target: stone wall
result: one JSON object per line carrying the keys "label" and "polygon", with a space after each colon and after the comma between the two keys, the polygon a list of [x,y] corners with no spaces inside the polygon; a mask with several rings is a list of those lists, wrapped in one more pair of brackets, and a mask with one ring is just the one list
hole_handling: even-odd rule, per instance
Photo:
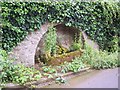
{"label": "stone wall", "polygon": [[17,46],[13,49],[11,55],[10,53],[10,57],[15,57],[16,59],[14,63],[16,64],[20,64],[21,63],[25,65],[26,66],[33,66],[35,63],[34,58],[37,46],[40,40],[44,34],[47,30],[47,29],[50,24],[49,23],[45,23],[45,24],[41,26],[41,29],[34,32],[31,32],[22,42],[17,45],[19,46]]}
{"label": "stone wall", "polygon": [[[77,29],[76,29],[72,27],[65,27],[63,24],[61,27],[61,24],[56,24],[44,23],[46,24],[42,25],[40,30],[35,30],[37,31],[32,32],[21,42],[13,49],[9,56],[13,58],[16,58],[15,62],[13,63],[18,64],[24,64],[25,66],[29,66],[29,67],[34,65],[35,63],[35,56],[37,52],[39,55],[38,51],[41,50],[42,52],[42,48],[39,47],[40,43],[43,43],[44,40],[42,38],[47,31],[48,27],[51,25],[57,26],[56,27],[58,31],[57,32],[57,33],[59,37],[58,39],[60,39],[59,42],[60,44],[61,42],[63,46],[67,48],[70,46],[73,41],[73,36],[76,31],[77,33]],[[83,33],[85,40],[85,41],[91,45],[93,45],[91,46],[96,48],[94,49],[98,49],[100,47],[96,44],[98,43],[95,43],[89,39],[88,39],[86,34],[84,33]]]}

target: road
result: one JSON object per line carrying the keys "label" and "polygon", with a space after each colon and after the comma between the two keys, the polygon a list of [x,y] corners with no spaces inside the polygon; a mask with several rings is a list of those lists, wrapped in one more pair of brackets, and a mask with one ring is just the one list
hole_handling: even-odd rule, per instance
{"label": "road", "polygon": [[[50,85],[43,87],[44,88],[118,88],[118,78],[119,74],[118,72],[118,68],[113,69],[99,70],[95,70],[88,73],[81,74],[67,80],[68,81],[64,84],[57,84],[53,83]],[[120,71],[120,68],[119,69]]]}

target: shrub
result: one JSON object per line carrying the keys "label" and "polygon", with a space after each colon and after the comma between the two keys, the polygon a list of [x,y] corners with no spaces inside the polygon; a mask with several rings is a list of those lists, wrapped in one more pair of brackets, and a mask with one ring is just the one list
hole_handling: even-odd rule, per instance
{"label": "shrub", "polygon": [[27,82],[40,79],[41,77],[41,76],[40,72],[36,70],[33,68],[29,68],[22,65],[13,65],[12,60],[9,60],[7,56],[7,54],[4,50],[0,50],[0,81],[1,85],[3,83],[9,83],[9,82],[21,84],[25,84]]}
{"label": "shrub", "polygon": [[114,52],[100,51],[102,50],[98,51],[100,50],[96,50],[88,45],[88,44],[85,43],[85,49],[83,54],[81,55],[83,56],[77,57],[76,58],[71,61],[73,62],[63,62],[65,63],[58,68],[61,68],[61,72],[65,73],[68,72],[72,71],[73,72],[77,72],[86,67],[91,67],[93,69],[105,69],[119,67],[120,65],[120,60],[118,60],[118,51]]}
{"label": "shrub", "polygon": [[84,54],[80,57],[80,61],[81,59],[84,63],[88,64],[93,68],[98,69],[102,69],[113,68],[119,66],[118,62],[119,64],[118,57],[118,51],[111,53],[113,52],[101,51],[97,51],[90,47],[88,46],[90,45],[85,44],[85,50]]}
{"label": "shrub", "polygon": [[114,68],[118,66],[119,66],[118,63],[118,52],[110,53],[110,54],[107,52],[101,52],[100,51],[99,56],[97,56],[96,60],[92,62],[92,67],[96,69],[103,69]]}
{"label": "shrub", "polygon": [[76,58],[71,61],[73,62],[64,62],[64,64],[60,66],[62,66],[62,68],[61,72],[66,73],[67,72],[71,72],[69,71],[73,72],[77,72],[86,67],[86,65],[81,61],[79,57],[76,57]]}
{"label": "shrub", "polygon": [[71,45],[70,50],[71,51],[80,50],[81,48],[81,47],[80,43],[75,43],[75,42]]}

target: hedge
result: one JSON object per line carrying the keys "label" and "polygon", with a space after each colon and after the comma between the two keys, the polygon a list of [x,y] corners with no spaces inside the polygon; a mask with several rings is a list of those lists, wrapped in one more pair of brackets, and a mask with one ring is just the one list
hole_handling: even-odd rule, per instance
{"label": "hedge", "polygon": [[83,30],[84,31],[89,35],[91,39],[97,42],[102,50],[113,51],[117,50],[118,40],[118,35],[120,27],[120,3],[114,1],[104,2],[101,0],[93,2],[82,2],[79,0],[73,0],[73,2],[70,2],[70,0],[63,0],[65,1],[59,0],[60,1],[45,0],[47,1],[35,2],[0,2],[1,6],[2,26],[1,24],[2,30],[1,28],[2,36],[2,48],[5,50],[9,51],[25,38],[28,34],[28,33],[33,31],[35,30],[39,30],[42,24],[46,23],[44,22],[58,23],[62,23],[66,25],[67,26],[73,26]]}

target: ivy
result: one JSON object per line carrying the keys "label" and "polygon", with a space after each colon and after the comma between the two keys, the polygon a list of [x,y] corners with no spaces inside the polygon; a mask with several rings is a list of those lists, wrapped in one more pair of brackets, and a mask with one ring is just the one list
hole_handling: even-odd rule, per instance
{"label": "ivy", "polygon": [[78,0],[74,0],[73,2],[70,0],[63,0],[65,1],[59,0],[55,1],[51,0],[48,0],[46,1],[43,0],[39,2],[0,2],[1,7],[2,25],[2,33],[3,31],[2,40],[2,48],[9,51],[25,38],[28,33],[35,30],[39,30],[42,24],[46,23],[44,22],[49,22],[54,23],[52,22],[58,23],[62,23],[66,25],[66,26],[70,26],[78,28],[84,30],[90,37],[92,39],[98,43],[101,49],[111,51],[115,51],[117,50],[116,46],[117,46],[119,30],[120,26],[120,3],[115,1],[110,0],[110,1],[96,0],[95,2],[82,2]]}
{"label": "ivy", "polygon": [[56,49],[57,39],[56,28],[52,27],[48,27],[48,32],[45,37],[45,48],[44,48],[48,57],[51,57],[51,53],[53,55],[56,55]]}

